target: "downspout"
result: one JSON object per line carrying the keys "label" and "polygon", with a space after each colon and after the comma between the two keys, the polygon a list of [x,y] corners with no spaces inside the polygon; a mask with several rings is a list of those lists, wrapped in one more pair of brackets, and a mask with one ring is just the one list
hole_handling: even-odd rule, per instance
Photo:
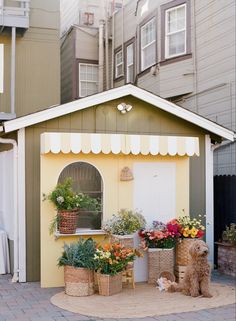
{"label": "downspout", "polygon": [[98,91],[101,92],[103,91],[103,87],[104,73],[104,50],[103,46],[104,28],[104,20],[100,20],[99,23],[99,82]]}
{"label": "downspout", "polygon": [[112,45],[111,62],[111,88],[115,87],[114,86],[113,81],[114,83],[114,42],[115,26],[115,15],[114,4],[114,0],[113,0],[112,17]]}
{"label": "downspout", "polygon": [[16,27],[12,27],[12,31],[11,46],[11,114],[15,114],[15,70],[16,52]]}
{"label": "downspout", "polygon": [[18,282],[19,278],[19,252],[18,245],[19,241],[18,226],[18,211],[17,209],[18,205],[17,198],[17,194],[18,168],[18,149],[17,142],[14,140],[0,137],[0,143],[5,144],[11,144],[13,147],[13,203],[14,223],[14,272],[12,280],[12,282]]}
{"label": "downspout", "polygon": [[106,0],[106,4],[105,21],[105,61],[106,77],[106,90],[110,89],[109,88],[109,65],[108,54],[109,56],[108,47],[108,3]]}

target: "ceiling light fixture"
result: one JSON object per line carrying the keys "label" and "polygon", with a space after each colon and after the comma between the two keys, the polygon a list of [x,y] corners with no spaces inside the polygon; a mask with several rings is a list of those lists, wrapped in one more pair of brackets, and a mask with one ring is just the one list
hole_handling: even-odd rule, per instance
{"label": "ceiling light fixture", "polygon": [[122,103],[121,103],[117,105],[117,109],[123,114],[127,113],[127,112],[131,111],[132,107],[133,106],[128,104]]}

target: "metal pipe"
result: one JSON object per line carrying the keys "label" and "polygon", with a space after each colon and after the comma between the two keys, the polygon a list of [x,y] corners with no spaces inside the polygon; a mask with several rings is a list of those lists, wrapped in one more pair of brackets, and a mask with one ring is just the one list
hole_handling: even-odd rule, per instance
{"label": "metal pipe", "polygon": [[5,144],[11,144],[13,147],[13,158],[14,156],[13,163],[13,203],[14,223],[14,272],[12,280],[12,282],[18,282],[19,278],[19,250],[18,246],[19,242],[18,223],[18,200],[17,202],[18,194],[17,186],[18,182],[18,149],[17,142],[13,139],[8,139],[0,137],[0,143]]}
{"label": "metal pipe", "polygon": [[104,50],[103,45],[104,27],[104,20],[100,20],[99,25],[99,82],[98,91],[101,92],[103,91],[103,84],[104,74],[103,76],[104,70]]}
{"label": "metal pipe", "polygon": [[15,68],[16,50],[16,27],[12,27],[12,31],[11,46],[11,114],[15,114]]}
{"label": "metal pipe", "polygon": [[109,69],[108,50],[108,3],[106,0],[106,4],[105,21],[105,60],[106,76],[106,90],[110,89],[109,88]]}
{"label": "metal pipe", "polygon": [[115,26],[115,15],[114,4],[114,0],[113,1],[113,5],[112,9],[113,7],[112,16],[112,46],[111,63],[111,88],[115,87],[114,86],[113,81],[114,83],[114,42]]}

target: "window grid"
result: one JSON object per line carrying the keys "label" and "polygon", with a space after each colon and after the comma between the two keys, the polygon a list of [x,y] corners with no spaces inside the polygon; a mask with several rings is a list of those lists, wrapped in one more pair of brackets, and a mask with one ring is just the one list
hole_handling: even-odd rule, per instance
{"label": "window grid", "polygon": [[126,81],[127,83],[131,82],[132,83],[134,79],[134,47],[133,43],[129,45],[128,44],[126,51],[127,58],[126,67]]}
{"label": "window grid", "polygon": [[98,65],[92,64],[79,63],[79,97],[83,97],[88,96],[94,94],[98,92]]}
{"label": "window grid", "polygon": [[155,22],[155,18],[153,18],[141,27],[141,71],[142,71],[156,63],[156,47],[155,49],[156,42],[156,33]]}
{"label": "window grid", "polygon": [[122,50],[118,51],[115,55],[115,78],[117,78],[121,76],[123,76],[123,57]]}
{"label": "window grid", "polygon": [[181,55],[186,54],[186,33],[187,35],[186,28],[186,4],[182,4],[182,5],[168,9],[165,13],[165,58],[169,58]]}

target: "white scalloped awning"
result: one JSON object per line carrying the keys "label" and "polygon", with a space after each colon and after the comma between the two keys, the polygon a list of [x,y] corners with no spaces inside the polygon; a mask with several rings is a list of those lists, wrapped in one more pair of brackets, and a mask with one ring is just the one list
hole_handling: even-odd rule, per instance
{"label": "white scalloped awning", "polygon": [[173,156],[177,155],[182,156],[186,155],[191,156],[195,155],[199,156],[199,139],[196,137],[168,136],[138,135],[112,134],[62,133],[43,133],[41,136],[41,154],[53,153],[55,154],[62,153],[66,154],[71,152],[75,154],[82,153],[87,154],[91,152],[95,154],[103,153],[106,154],[112,153],[117,154],[121,153],[126,155],[131,154],[136,155],[140,154],[145,155],[151,154],[152,155],[168,155]]}

